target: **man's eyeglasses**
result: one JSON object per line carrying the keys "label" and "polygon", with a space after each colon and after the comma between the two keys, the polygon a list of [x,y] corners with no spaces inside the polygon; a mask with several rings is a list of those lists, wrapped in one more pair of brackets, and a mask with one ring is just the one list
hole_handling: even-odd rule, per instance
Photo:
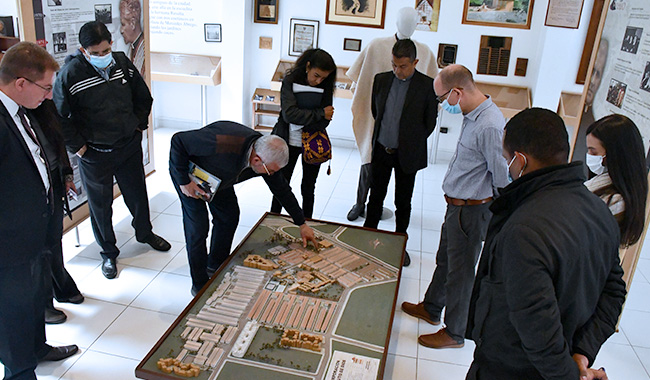
{"label": "man's eyeglasses", "polygon": [[436,100],[440,103],[444,100],[443,98],[449,94],[453,89],[453,87],[443,94],[439,96],[436,96]]}
{"label": "man's eyeglasses", "polygon": [[15,79],[20,79],[20,78],[24,79],[30,83],[35,85],[43,90],[47,93],[51,92],[54,89],[52,88],[54,87],[50,86],[45,87],[33,81],[28,78],[24,77],[18,77]]}

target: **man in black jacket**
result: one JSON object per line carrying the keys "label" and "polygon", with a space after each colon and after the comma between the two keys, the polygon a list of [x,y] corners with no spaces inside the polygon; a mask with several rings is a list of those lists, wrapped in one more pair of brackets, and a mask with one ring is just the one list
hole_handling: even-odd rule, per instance
{"label": "man in black jacket", "polygon": [[34,131],[37,121],[31,112],[46,99],[51,99],[52,84],[58,64],[44,49],[33,43],[22,42],[7,50],[0,64],[0,187],[0,308],[0,361],[4,366],[4,379],[36,379],[34,371],[39,361],[62,360],[76,353],[79,348],[75,345],[53,347],[46,344],[44,307],[46,298],[43,271],[47,270],[45,258],[48,224],[53,214],[53,193],[46,160],[39,137]]}
{"label": "man in black jacket", "polygon": [[93,232],[100,247],[103,260],[102,271],[106,278],[111,279],[117,276],[116,259],[119,253],[112,224],[113,176],[117,181],[127,206],[133,217],[133,225],[137,241],[148,244],[158,251],[168,251],[172,246],[152,231],[142,157],[142,131],[148,128],[148,118],[153,100],[146,84],[138,71],[122,52],[111,52],[112,36],[104,24],[95,21],[82,25],[79,34],[80,50],[66,59],[66,63],[59,73],[54,87],[54,101],[61,116],[63,132],[68,150],[80,157],[80,172],[83,186],[86,190]]}
{"label": "man in black jacket", "polygon": [[[310,241],[318,247],[313,231],[305,222],[304,214],[283,175],[276,173],[288,163],[288,147],[283,139],[275,135],[265,136],[243,125],[228,121],[217,121],[201,129],[176,133],[171,141],[169,168],[171,177],[181,201],[186,247],[192,280],[192,294],[195,295],[229,256],[233,238],[238,224],[240,211],[233,185],[261,175],[273,194],[292,217],[295,224],[299,226],[304,246]],[[209,225],[205,199],[210,195],[189,177],[191,162],[221,181],[217,189],[211,189],[215,196],[206,204],[212,216],[212,230],[209,255],[206,247]]]}
{"label": "man in black jacket", "polygon": [[[371,181],[369,201],[364,227],[377,228],[383,209],[383,205],[392,171],[395,170],[395,206],[396,232],[406,233],[410,220],[412,195],[417,171],[427,166],[427,138],[434,130],[436,123],[438,103],[433,89],[433,79],[417,71],[416,47],[412,40],[405,39],[396,41],[392,50],[392,61],[393,71],[377,74],[374,78],[371,107],[375,122],[371,163]],[[403,266],[408,266],[411,260],[406,252]]]}
{"label": "man in black jacket", "polygon": [[567,133],[562,119],[552,111],[535,108],[522,111],[507,123],[503,144],[503,153],[514,181],[504,189],[490,207],[493,212],[472,293],[466,337],[476,342],[475,356],[466,379],[508,380],[513,379],[553,379],[604,378],[604,371],[589,369],[601,346],[614,331],[625,297],[625,288],[618,256],[619,234],[617,224],[605,204],[584,187],[584,171],[582,162],[566,164],[569,150]]}

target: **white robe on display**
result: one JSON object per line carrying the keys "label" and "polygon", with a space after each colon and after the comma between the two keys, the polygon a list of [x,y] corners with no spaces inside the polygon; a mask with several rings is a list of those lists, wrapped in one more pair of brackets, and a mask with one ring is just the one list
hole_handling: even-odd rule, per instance
{"label": "white robe on display", "polygon": [[[362,164],[367,164],[371,162],[372,138],[374,127],[374,120],[371,110],[372,83],[376,74],[392,70],[391,62],[392,48],[396,41],[395,35],[387,37],[373,39],[361,52],[346,74],[356,84],[351,107],[353,118],[353,129],[356,141],[360,154]],[[435,56],[427,45],[413,40],[416,46],[418,62],[416,66],[417,70],[433,78],[437,75],[438,69]]]}

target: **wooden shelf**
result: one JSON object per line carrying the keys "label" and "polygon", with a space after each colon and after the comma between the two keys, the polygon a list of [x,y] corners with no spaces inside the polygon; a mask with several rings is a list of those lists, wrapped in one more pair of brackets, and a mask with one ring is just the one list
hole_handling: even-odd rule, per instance
{"label": "wooden shelf", "polygon": [[[341,66],[337,66],[336,78],[336,88],[334,94],[335,97],[351,99],[353,95],[351,88],[353,83],[345,74],[349,67]],[[280,91],[283,79],[286,73],[292,66],[296,62],[285,60],[280,60],[276,68],[272,77],[270,86],[273,91]]]}
{"label": "wooden shelf", "polygon": [[561,95],[558,108],[558,113],[563,119],[566,125],[572,127],[577,128],[580,120],[580,114],[582,110],[582,93],[574,93],[562,92]]}
{"label": "wooden shelf", "polygon": [[[281,112],[280,97],[280,92],[269,89],[263,89],[257,88],[251,100],[252,106],[252,119],[253,129],[263,131],[271,131]],[[263,124],[262,122],[262,117],[273,118],[273,125]]]}
{"label": "wooden shelf", "polygon": [[221,84],[221,58],[213,56],[151,52],[151,74],[152,80],[159,81],[174,82],[196,84],[211,86],[215,86]]}
{"label": "wooden shelf", "polygon": [[505,118],[509,119],[524,109],[532,107],[532,101],[530,89],[527,87],[514,86],[490,83],[476,82],[477,87],[485,94],[490,95],[493,101],[501,110]]}

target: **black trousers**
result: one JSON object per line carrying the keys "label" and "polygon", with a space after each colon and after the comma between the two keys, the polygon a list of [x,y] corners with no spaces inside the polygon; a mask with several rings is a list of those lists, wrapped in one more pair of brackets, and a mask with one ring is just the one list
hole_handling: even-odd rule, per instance
{"label": "black trousers", "polygon": [[44,282],[46,298],[46,307],[53,307],[52,299],[52,295],[59,301],[65,301],[81,293],[76,284],[64,266],[64,262],[61,242],[63,226],[63,204],[64,188],[59,171],[55,170],[50,173],[50,178],[52,178],[53,204],[53,213],[49,221],[47,230],[45,258],[49,271],[44,271],[46,277]]}
{"label": "black trousers", "polygon": [[411,173],[407,173],[402,170],[399,161],[397,153],[388,154],[382,144],[376,143],[373,153],[371,165],[371,181],[369,201],[367,206],[366,217],[364,227],[377,228],[379,222],[383,211],[383,203],[386,196],[389,182],[393,169],[395,173],[395,194],[394,198],[395,208],[396,232],[406,233],[409,225],[411,212],[411,203],[416,174],[417,172]]}
{"label": "black trousers", "polygon": [[[231,246],[238,223],[240,211],[234,188],[223,189],[218,191],[210,203],[198,199],[187,197],[182,193],[178,184],[173,181],[181,202],[183,218],[183,225],[189,264],[193,287],[200,290],[208,281],[207,268],[214,272],[227,259],[231,252]],[[212,217],[212,230],[209,254],[206,245],[206,240],[208,236],[209,226],[208,209]]]}
{"label": "black trousers", "polygon": [[87,193],[92,227],[96,240],[102,249],[101,254],[103,258],[115,258],[119,255],[112,223],[113,179],[115,177],[126,204],[133,218],[132,225],[135,230],[136,240],[143,241],[152,234],[152,228],[143,166],[142,161],[141,133],[137,131],[129,143],[110,152],[100,152],[90,147],[80,160],[80,172],[83,185]]}
{"label": "black trousers", "polygon": [[44,308],[46,296],[44,292],[44,276],[45,262],[42,252],[38,257],[27,263],[9,267],[0,267],[0,305],[4,306],[0,314],[0,361],[5,367],[5,380],[37,380],[34,371],[40,358],[48,352],[49,348],[45,343],[46,339],[45,334]]}
{"label": "black trousers", "polygon": [[[303,172],[301,187],[302,203],[302,207],[305,218],[312,218],[314,205],[315,193],[315,186],[321,164],[309,164],[302,160],[301,160]],[[282,175],[286,178],[289,184],[298,159],[302,154],[302,147],[289,146],[289,162],[281,171]],[[271,212],[280,213],[282,209],[282,206],[279,200],[274,196],[271,207]]]}
{"label": "black trousers", "polygon": [[458,206],[448,205],[441,231],[441,236],[436,259],[436,267],[431,281],[424,297],[424,308],[433,316],[440,315],[443,308],[446,307],[444,321],[449,335],[456,339],[463,339],[466,331],[470,300],[475,274],[475,266],[481,250],[481,244],[485,237],[491,214],[489,207],[491,202],[479,205],[467,206]]}
{"label": "black trousers", "polygon": [[357,192],[357,196],[356,205],[361,205],[365,206],[367,200],[371,182],[371,169],[372,167],[370,163],[361,165],[360,169],[358,187]]}

